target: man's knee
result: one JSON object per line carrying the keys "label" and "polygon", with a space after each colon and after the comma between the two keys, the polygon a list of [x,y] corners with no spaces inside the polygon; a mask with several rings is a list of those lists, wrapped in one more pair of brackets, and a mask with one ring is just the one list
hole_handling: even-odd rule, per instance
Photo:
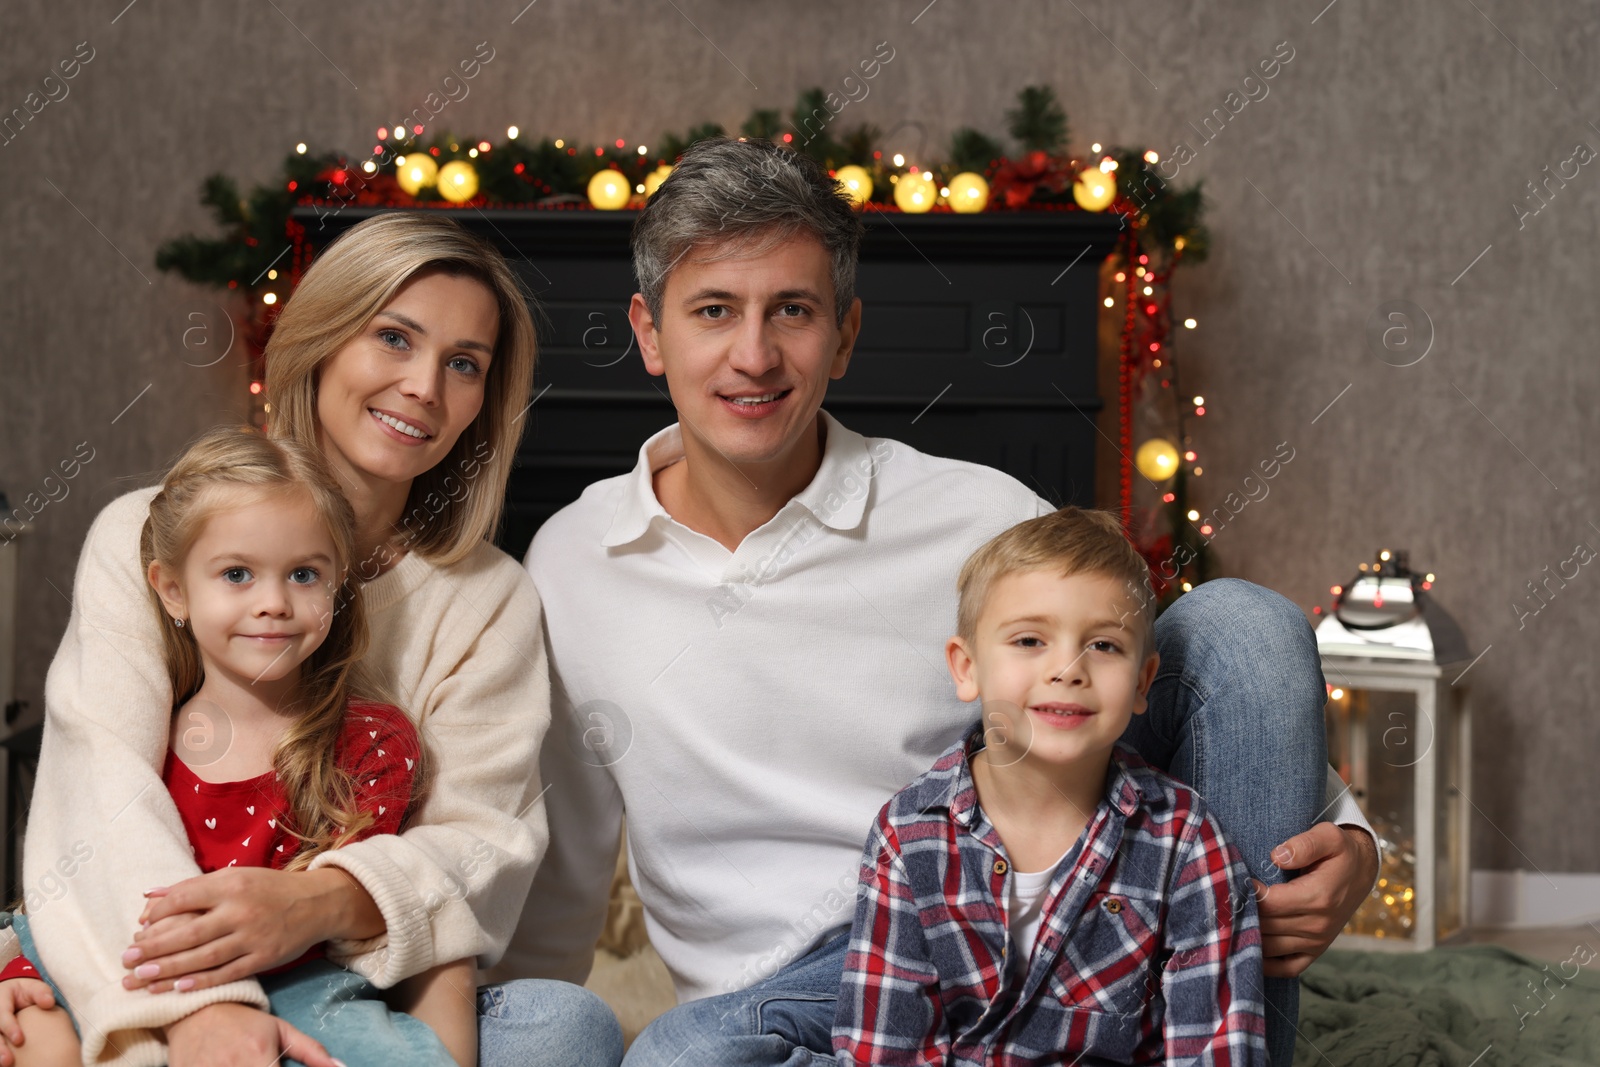
{"label": "man's knee", "polygon": [[640,1034],[629,1048],[622,1067],[681,1067],[693,1063],[719,1063],[733,1058],[718,1056],[719,1048],[744,1036],[733,1016],[735,1009],[721,998],[709,998],[675,1007],[652,1021]]}
{"label": "man's knee", "polygon": [[1207,647],[1229,661],[1230,667],[1270,667],[1279,672],[1303,674],[1320,688],[1322,681],[1314,634],[1302,610],[1279,592],[1237,578],[1220,578],[1203,583],[1176,600],[1157,621],[1158,645],[1163,636],[1183,641],[1186,645]]}

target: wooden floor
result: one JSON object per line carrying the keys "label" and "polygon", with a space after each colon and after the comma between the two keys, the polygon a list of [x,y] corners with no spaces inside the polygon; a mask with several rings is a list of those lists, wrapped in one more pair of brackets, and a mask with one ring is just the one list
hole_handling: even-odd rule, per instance
{"label": "wooden floor", "polygon": [[1600,928],[1595,924],[1583,924],[1574,926],[1527,928],[1475,928],[1469,931],[1464,943],[1481,943],[1496,944],[1537,959],[1559,961],[1569,959],[1577,946],[1588,946],[1591,950],[1600,951]]}

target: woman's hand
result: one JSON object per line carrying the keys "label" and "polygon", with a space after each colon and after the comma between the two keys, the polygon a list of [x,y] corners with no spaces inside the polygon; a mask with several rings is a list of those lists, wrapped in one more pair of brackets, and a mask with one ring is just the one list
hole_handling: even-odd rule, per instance
{"label": "woman's hand", "polygon": [[1268,977],[1298,977],[1332,942],[1368,894],[1379,869],[1376,846],[1370,834],[1360,828],[1323,822],[1277,846],[1271,859],[1282,869],[1299,869],[1302,873],[1292,880],[1269,886],[1251,878],[1257,897],[1263,957],[1263,974]]}
{"label": "woman's hand", "polygon": [[149,988],[151,992],[203,989],[244,978],[299,957],[310,947],[331,937],[374,936],[383,930],[381,915],[376,930],[350,929],[352,890],[376,913],[376,907],[358,883],[337,868],[290,872],[261,868],[233,867],[188,879],[172,887],[151,890],[140,921],[143,925],[122,960],[133,973],[122,979],[125,989]]}
{"label": "woman's hand", "polygon": [[223,1002],[206,1006],[166,1027],[169,1067],[261,1067],[288,1059],[297,1060],[309,1067],[346,1067],[342,1062],[330,1056],[322,1045],[311,1039],[287,1022],[249,1005]]}

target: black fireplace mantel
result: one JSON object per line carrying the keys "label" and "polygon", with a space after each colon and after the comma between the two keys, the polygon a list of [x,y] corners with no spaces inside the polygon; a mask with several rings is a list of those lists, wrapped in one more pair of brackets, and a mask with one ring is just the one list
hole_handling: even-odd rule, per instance
{"label": "black fireplace mantel", "polygon": [[[1097,434],[1093,419],[1102,406],[1097,379],[1098,268],[1121,234],[1118,216],[1072,211],[1043,211],[913,215],[868,211],[857,279],[864,319],[849,372],[830,385],[825,407],[864,435],[894,438],[926,452],[979,462],[1007,471],[1056,503],[1093,504]],[[510,485],[501,547],[520,558],[538,526],[592,481],[631,470],[643,439],[676,419],[664,382],[645,372],[625,313],[635,284],[628,242],[637,211],[439,208],[503,250],[535,297],[540,343],[536,396]],[[391,209],[306,205],[292,212],[314,250],[364,219]]]}

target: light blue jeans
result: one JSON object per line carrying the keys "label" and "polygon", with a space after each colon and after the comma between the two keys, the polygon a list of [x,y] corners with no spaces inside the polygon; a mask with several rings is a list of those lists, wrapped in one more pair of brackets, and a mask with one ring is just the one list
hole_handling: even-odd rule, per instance
{"label": "light blue jeans", "polygon": [[[1158,618],[1155,629],[1161,664],[1149,694],[1147,714],[1133,717],[1123,738],[1146,759],[1196,789],[1217,816],[1254,877],[1268,885],[1284,881],[1287,873],[1269,861],[1273,847],[1310,827],[1323,811],[1327,761],[1323,714],[1325,691],[1314,637],[1302,611],[1278,593],[1237,579],[1216,579],[1181,597]],[[798,1067],[833,1062],[831,1034],[847,936],[840,935],[747,990],[682,1004],[651,1023],[629,1050],[624,1067],[693,1067]],[[1265,980],[1267,1043],[1272,1067],[1291,1067],[1299,998],[1299,979],[1269,979]]]}
{"label": "light blue jeans", "polygon": [[[323,1045],[333,1057],[352,1067],[455,1067],[455,1063],[429,1026],[409,1015],[389,1010],[377,989],[364,978],[324,959],[311,961],[281,973],[259,977],[273,1013]],[[481,1067],[617,1067],[623,1052],[622,1031],[608,1005],[588,990],[566,982],[532,979],[479,987],[477,994]],[[0,925],[15,925],[23,951],[55,993],[58,1004],[71,1015],[70,1007],[43,965],[24,916],[0,914]],[[300,1060],[283,1060],[283,1064],[299,1067]]]}

